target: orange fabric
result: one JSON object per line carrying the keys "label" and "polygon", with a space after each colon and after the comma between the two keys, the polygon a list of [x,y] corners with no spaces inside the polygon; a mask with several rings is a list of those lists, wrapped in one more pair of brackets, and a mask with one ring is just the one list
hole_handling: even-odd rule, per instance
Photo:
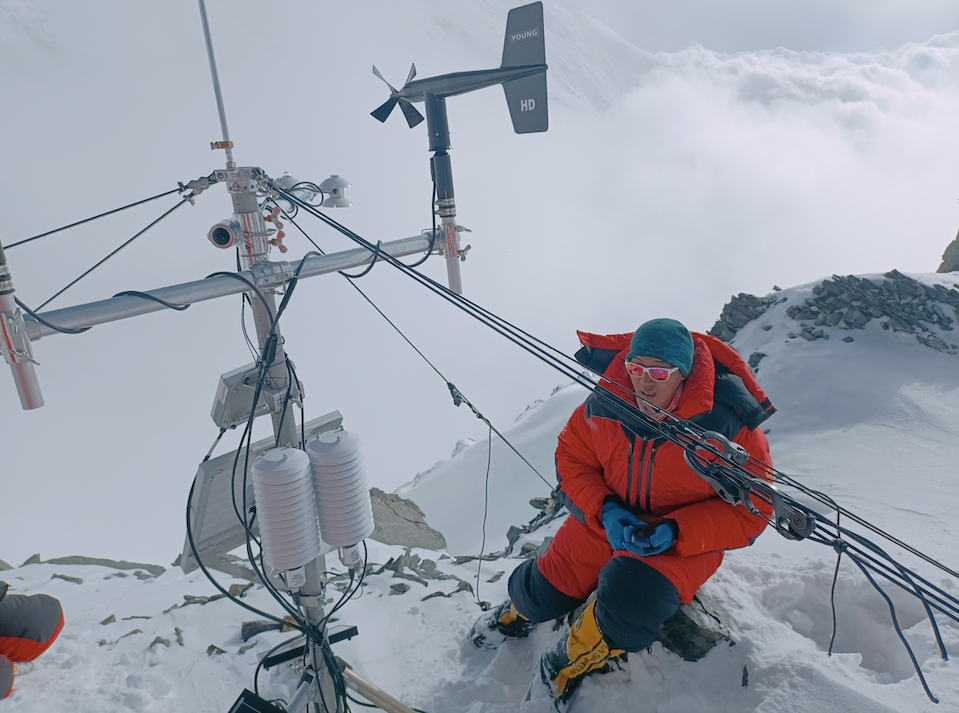
{"label": "orange fabric", "polygon": [[[547,552],[543,573],[554,586],[571,596],[581,596],[572,590],[595,585],[592,559],[599,552],[589,540],[602,542],[608,551],[603,565],[612,555],[601,520],[603,503],[611,496],[653,526],[665,519],[675,520],[680,534],[673,548],[660,555],[642,558],[627,552],[615,553],[639,558],[674,582],[684,603],[689,603],[697,590],[719,568],[724,550],[744,547],[764,529],[764,520],[749,513],[742,505],[734,507],[721,500],[711,486],[688,467],[681,448],[669,442],[645,441],[637,436],[629,469],[629,441],[620,422],[611,418],[594,417],[585,419],[585,404],[577,408],[560,435],[556,455],[557,470],[562,478],[561,489],[583,513],[590,539],[580,532],[584,561],[579,565],[580,552],[574,545],[568,548],[572,560],[566,565],[577,570],[557,581],[559,567],[552,567]],[[714,337],[694,333],[694,361],[674,415],[686,419],[712,410],[716,372],[714,359],[741,378],[749,391],[761,402],[769,400],[738,353]],[[602,386],[631,404],[635,404],[624,363],[631,335],[596,336],[580,334],[586,346],[622,349],[607,369]],[[764,464],[771,464],[768,443],[762,431],[744,428],[733,439]],[[578,586],[566,580],[578,576],[583,580]],[[575,525],[565,525],[560,530],[576,531]]]}

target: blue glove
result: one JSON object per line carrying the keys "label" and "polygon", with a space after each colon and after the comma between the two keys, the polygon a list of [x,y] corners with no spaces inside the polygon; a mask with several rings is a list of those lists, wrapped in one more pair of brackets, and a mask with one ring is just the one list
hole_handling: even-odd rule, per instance
{"label": "blue glove", "polygon": [[672,528],[667,522],[654,527],[646,523],[614,502],[610,501],[603,506],[602,522],[607,534],[607,538],[614,550],[625,550],[641,556],[650,556],[662,553],[673,545],[674,535]]}

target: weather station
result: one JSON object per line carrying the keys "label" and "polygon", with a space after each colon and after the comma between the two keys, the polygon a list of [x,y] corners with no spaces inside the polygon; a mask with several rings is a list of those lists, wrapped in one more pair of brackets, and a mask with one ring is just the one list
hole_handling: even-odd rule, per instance
{"label": "weather station", "polygon": [[[359,590],[365,571],[364,542],[374,527],[361,443],[356,435],[344,429],[342,416],[335,411],[305,422],[301,412],[305,389],[286,350],[279,322],[299,280],[385,262],[429,282],[431,288],[454,298],[463,292],[460,265],[469,247],[461,247],[455,209],[446,98],[501,83],[516,133],[544,132],[548,125],[543,5],[538,2],[514,9],[508,14],[502,66],[494,69],[457,73],[416,80],[413,68],[406,83],[371,115],[383,122],[398,103],[411,128],[424,120],[412,103],[425,102],[434,189],[434,225],[412,237],[371,244],[319,210],[350,207],[348,180],[336,174],[318,183],[299,180],[287,173],[275,179],[258,167],[239,165],[235,159],[205,1],[198,2],[222,136],[210,148],[224,153],[225,166],[179,187],[180,202],[164,216],[218,184],[224,185],[232,203],[232,215],[210,227],[206,236],[215,248],[236,251],[237,270],[158,289],[120,293],[109,299],[45,312],[31,309],[17,299],[10,265],[0,244],[0,348],[13,376],[23,410],[44,406],[32,343],[45,336],[80,333],[98,325],[168,309],[181,310],[200,302],[239,294],[254,315],[256,361],[223,373],[217,386],[211,416],[220,433],[200,464],[187,501],[186,536],[179,566],[187,573],[200,568],[222,593],[231,596],[214,578],[211,569],[265,586],[306,642],[260,661],[264,669],[298,657],[306,661],[301,679],[285,711],[344,712],[348,687],[387,712],[411,713],[411,709],[354,673],[351,667],[333,654],[332,644],[358,634],[355,626],[331,636],[326,628],[332,614],[350,598],[345,595],[326,613],[327,555],[336,549],[349,574],[351,592]],[[330,254],[314,251],[293,262],[269,259],[273,247],[286,254],[284,226],[302,210],[356,241],[358,248]],[[444,255],[449,283],[442,287],[397,258],[422,253]],[[230,709],[231,713],[279,711],[278,707],[246,689]],[[226,430],[243,429],[239,449],[212,456]],[[253,442],[252,427],[256,417],[270,417],[273,436]],[[246,562],[230,553],[242,549]],[[283,618],[257,612],[283,624]],[[293,410],[301,408],[299,424]]]}

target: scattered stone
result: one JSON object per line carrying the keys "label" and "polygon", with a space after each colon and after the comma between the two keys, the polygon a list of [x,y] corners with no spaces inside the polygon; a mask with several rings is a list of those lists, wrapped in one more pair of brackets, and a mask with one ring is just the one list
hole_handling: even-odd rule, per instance
{"label": "scattered stone", "polygon": [[543,511],[548,506],[550,499],[542,497],[535,497],[529,500],[529,504],[536,509]]}
{"label": "scattered stone", "polygon": [[765,325],[761,328],[765,331],[769,331],[772,329],[772,325],[766,324],[768,325]]}
{"label": "scattered stone", "polygon": [[115,578],[125,578],[128,576],[125,572],[119,571],[106,576],[105,579],[117,577]]}
{"label": "scattered stone", "polygon": [[854,338],[850,336],[846,336],[848,337],[844,337],[842,341],[846,343],[850,343],[854,341]]}
{"label": "scattered stone", "polygon": [[241,639],[245,642],[251,638],[261,633],[269,631],[279,631],[282,627],[281,623],[265,620],[243,622],[241,628]]}
{"label": "scattered stone", "polygon": [[218,655],[225,654],[226,651],[216,646],[211,644],[206,651],[207,655]]}
{"label": "scattered stone", "polygon": [[473,593],[472,585],[464,581],[460,581],[457,587],[454,591],[449,593],[437,592],[432,593],[422,598],[421,601],[425,601],[437,597],[450,598],[455,594],[462,592],[467,592],[471,594]]}
{"label": "scattered stone", "polygon": [[26,566],[34,564],[38,564],[42,563],[39,553],[33,555],[24,562],[21,566]]}
{"label": "scattered stone", "polygon": [[182,634],[183,633],[181,629],[176,626],[175,633],[177,642],[181,647],[184,646],[184,642]]}
{"label": "scattered stone", "polygon": [[77,584],[82,584],[83,580],[81,578],[60,574],[52,574],[51,579],[55,578],[70,582]]}
{"label": "scattered stone", "polygon": [[168,648],[171,646],[170,641],[158,635],[149,646],[148,648],[152,648],[160,643]]}
{"label": "scattered stone", "polygon": [[505,573],[503,571],[499,571],[490,578],[491,579],[485,580],[489,583],[494,583],[498,581],[502,578]]}
{"label": "scattered stone", "polygon": [[389,494],[377,488],[370,489],[374,523],[372,539],[386,544],[435,550],[445,549],[447,545],[444,535],[427,525],[423,512],[413,501],[402,498],[395,494]]}
{"label": "scattered stone", "polygon": [[107,625],[116,622],[116,618],[114,614],[109,615],[107,618],[100,622],[100,625]]}
{"label": "scattered stone", "polygon": [[4,561],[0,559],[0,571],[3,571],[13,569],[13,567]]}
{"label": "scattered stone", "polygon": [[399,583],[391,585],[390,590],[390,596],[402,594],[406,592],[410,589],[410,585],[403,583]]}
{"label": "scattered stone", "polygon": [[138,570],[133,573],[139,580],[147,580],[156,578],[151,574],[149,574],[140,570]]}
{"label": "scattered stone", "polygon": [[133,615],[128,617],[124,617],[122,620],[126,621],[130,620],[139,619],[144,619],[148,620],[152,618],[151,616],[139,615]]}
{"label": "scattered stone", "polygon": [[753,352],[748,359],[748,364],[750,368],[755,369],[757,368],[761,360],[765,358],[766,354],[761,352]]}
{"label": "scattered stone", "polygon": [[245,584],[231,584],[228,589],[230,595],[236,597],[241,597],[250,589],[254,586],[254,582],[250,582]]}
{"label": "scattered stone", "polygon": [[417,575],[413,574],[408,574],[400,571],[396,571],[392,574],[394,578],[400,578],[419,583],[427,587],[429,586],[427,581],[421,577]]}
{"label": "scattered stone", "polygon": [[251,643],[253,644],[248,644],[240,647],[238,651],[239,654],[242,654],[256,646],[256,643]]}
{"label": "scattered stone", "polygon": [[138,629],[135,629],[123,635],[116,641],[118,641],[124,638],[138,634],[143,634],[142,630]]}
{"label": "scattered stone", "polygon": [[176,604],[175,604],[170,607],[164,610],[163,611],[164,614],[168,613],[175,609],[180,605]]}
{"label": "scattered stone", "polygon": [[[150,573],[154,577],[158,577],[166,571],[164,567],[157,565],[127,562],[128,561],[116,561],[108,559],[93,558],[78,556],[72,556],[68,557],[51,559],[47,563],[62,565],[98,565],[123,570],[133,570],[140,569]],[[36,559],[39,564],[39,555],[35,555]],[[24,564],[32,563],[28,561]]]}
{"label": "scattered stone", "polygon": [[774,285],[772,289],[773,289],[774,292],[778,292],[783,291],[781,290],[783,289],[776,285]]}
{"label": "scattered stone", "polygon": [[98,643],[98,646],[102,647],[103,646],[108,645],[109,642],[105,639],[101,639]]}

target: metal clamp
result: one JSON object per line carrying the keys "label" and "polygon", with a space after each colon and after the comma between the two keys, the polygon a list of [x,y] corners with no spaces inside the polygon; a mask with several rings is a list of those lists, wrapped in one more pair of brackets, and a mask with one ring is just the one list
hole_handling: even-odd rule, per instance
{"label": "metal clamp", "polygon": [[[699,451],[706,448],[696,446],[693,452],[685,451],[684,458],[688,466],[698,475],[709,483],[723,500],[732,505],[738,505],[742,500],[739,481],[728,472],[728,467],[722,462],[711,462],[697,455]],[[704,443],[717,443],[721,449],[721,455],[737,465],[744,465],[747,461],[749,456],[745,449],[740,445],[731,441],[720,433],[712,431],[706,431],[700,440]]]}
{"label": "metal clamp", "polygon": [[801,540],[811,535],[815,527],[816,521],[815,515],[797,505],[787,503],[778,488],[770,482],[756,478],[752,478],[740,487],[740,498],[745,507],[754,515],[763,515],[751,501],[751,493],[758,492],[769,497],[772,502],[774,512],[773,517],[773,523],[780,534],[788,539],[795,540]]}

